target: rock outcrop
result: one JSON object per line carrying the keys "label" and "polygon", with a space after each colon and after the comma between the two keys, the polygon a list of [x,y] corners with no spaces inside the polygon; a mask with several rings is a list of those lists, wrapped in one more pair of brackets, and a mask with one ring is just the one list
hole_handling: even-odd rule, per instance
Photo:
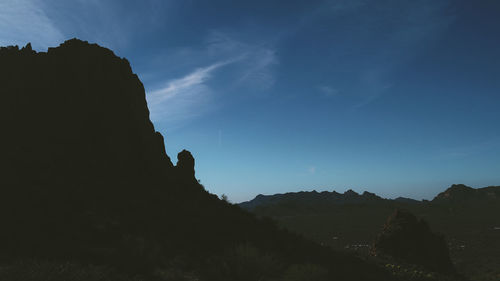
{"label": "rock outcrop", "polygon": [[381,234],[377,237],[372,250],[375,255],[387,255],[397,259],[400,259],[406,262],[420,265],[432,271],[444,273],[454,273],[455,270],[449,256],[447,245],[443,236],[433,233],[426,222],[421,219],[418,219],[408,211],[397,209],[388,219]]}
{"label": "rock outcrop", "polygon": [[[162,136],[154,130],[146,103],[144,87],[132,70],[127,60],[116,57],[110,50],[78,40],[69,40],[56,48],[51,48],[45,53],[35,53],[29,44],[20,50],[16,48],[1,48],[0,53],[0,81],[2,89],[1,101],[2,107],[1,114],[2,136],[0,148],[3,156],[1,160],[2,170],[5,176],[1,178],[3,184],[25,185],[27,180],[34,182],[38,185],[72,185],[76,182],[80,183],[98,177],[105,182],[112,178],[119,178],[126,183],[135,181],[139,178],[156,175],[159,167],[167,168],[173,165],[165,152]],[[47,182],[56,178],[58,182]]]}
{"label": "rock outcrop", "polygon": [[194,171],[195,162],[194,158],[190,152],[186,150],[184,150],[179,153],[178,153],[177,157],[178,161],[176,167],[177,168],[179,173],[186,176],[184,177],[188,179],[193,179],[195,175],[195,169]]}
{"label": "rock outcrop", "polygon": [[[161,206],[150,203],[152,197],[168,205],[173,194],[182,194],[182,188],[204,192],[194,179],[194,160],[189,152],[183,151],[186,172],[178,174],[166,152],[163,136],[155,130],[150,120],[143,85],[126,60],[118,57],[108,49],[72,38],[56,48],[49,48],[47,52],[34,52],[29,44],[23,48],[11,47],[0,48],[0,125],[2,132],[0,141],[0,218],[5,223],[0,238],[0,249],[15,251],[38,249],[48,254],[47,248],[59,251],[65,251],[64,243],[76,245],[84,244],[101,245],[115,228],[120,228],[123,233],[135,231],[137,221],[153,220]],[[16,242],[24,245],[16,250]],[[112,220],[115,226],[109,226]]]}

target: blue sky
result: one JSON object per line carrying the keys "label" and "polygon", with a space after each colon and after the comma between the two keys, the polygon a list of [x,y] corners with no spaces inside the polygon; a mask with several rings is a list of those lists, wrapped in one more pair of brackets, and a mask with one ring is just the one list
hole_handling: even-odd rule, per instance
{"label": "blue sky", "polygon": [[196,157],[196,175],[210,192],[227,195],[234,202],[248,200],[260,193],[269,194],[303,190],[370,191],[385,197],[431,198],[453,183],[462,183],[477,187],[500,184],[500,2],[492,0],[467,1],[433,0],[402,1],[398,0],[316,0],[301,1],[157,0],[127,1],[119,0],[0,0],[0,45],[24,45],[30,41],[39,52],[74,37],[100,44],[127,58],[145,86],[152,119],[157,130],[165,136],[167,151],[175,163],[177,153],[186,147]]}

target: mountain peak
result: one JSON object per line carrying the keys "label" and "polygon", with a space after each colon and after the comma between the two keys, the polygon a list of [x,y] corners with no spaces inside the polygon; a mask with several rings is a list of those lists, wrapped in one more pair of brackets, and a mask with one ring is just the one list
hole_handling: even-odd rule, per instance
{"label": "mountain peak", "polygon": [[403,203],[419,203],[419,201],[417,200],[405,197],[400,197],[402,196],[395,198],[394,201],[395,201]]}
{"label": "mountain peak", "polygon": [[473,188],[463,184],[453,184],[447,189],[452,190],[473,190]]}
{"label": "mountain peak", "polygon": [[471,187],[467,186],[463,184],[453,184],[447,189],[443,192],[439,193],[433,200],[434,201],[440,201],[444,200],[449,201],[458,201],[456,200],[463,201],[472,198],[477,192],[477,190]]}
{"label": "mountain peak", "polygon": [[79,49],[88,51],[94,49],[106,50],[106,52],[113,53],[114,56],[114,54],[112,51],[106,48],[94,43],[90,43],[87,41],[81,40],[77,38],[73,38],[65,41],[55,48],[49,48],[49,50],[53,50],[58,49],[58,50],[71,49],[76,50],[74,49]]}
{"label": "mountain peak", "polygon": [[383,199],[374,193],[368,192],[369,191],[364,191],[362,194],[363,197],[369,199]]}
{"label": "mountain peak", "polygon": [[344,193],[345,196],[359,196],[359,194],[351,189],[350,189],[345,192]]}
{"label": "mountain peak", "polygon": [[490,186],[482,188],[474,188],[461,184],[454,184],[443,192],[440,193],[431,201],[436,202],[445,203],[443,202],[462,204],[476,202],[483,202],[494,201],[500,199],[500,186]]}

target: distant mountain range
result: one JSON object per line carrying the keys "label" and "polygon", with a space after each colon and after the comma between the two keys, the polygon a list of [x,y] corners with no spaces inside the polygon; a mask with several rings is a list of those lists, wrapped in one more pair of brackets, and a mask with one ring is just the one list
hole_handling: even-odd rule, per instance
{"label": "distant mountain range", "polygon": [[309,205],[322,206],[326,204],[337,205],[351,204],[393,202],[402,203],[413,204],[433,202],[434,203],[463,203],[481,201],[494,201],[500,199],[500,186],[492,186],[481,188],[474,188],[461,184],[455,184],[444,191],[440,193],[431,201],[423,200],[421,201],[409,198],[401,197],[393,199],[385,199],[373,193],[366,191],[360,194],[350,189],[342,194],[335,191],[326,191],[318,192],[314,190],[310,191],[291,192],[282,194],[266,195],[259,194],[252,200],[237,204],[244,209],[251,210],[263,206],[268,207],[272,205],[289,204],[295,204],[303,206]]}
{"label": "distant mountain range", "polygon": [[480,188],[474,188],[461,184],[454,184],[431,200],[420,201],[408,198],[385,199],[366,191],[360,194],[350,190],[343,193],[323,191],[298,192],[270,195],[258,195],[252,200],[240,203],[239,206],[260,216],[273,218],[282,226],[332,248],[367,254],[370,245],[379,234],[382,226],[395,209],[407,210],[428,222],[431,228],[445,235],[452,259],[458,271],[468,276],[473,280],[496,280],[500,275],[500,254],[500,186],[491,186]]}
{"label": "distant mountain range", "polygon": [[366,191],[361,194],[359,194],[352,190],[348,190],[342,194],[335,191],[329,192],[327,191],[319,192],[315,191],[309,191],[293,192],[281,194],[267,195],[258,194],[253,200],[240,203],[239,206],[245,209],[251,210],[264,205],[268,205],[281,204],[287,202],[301,204],[350,204],[382,200],[384,200],[375,194]]}

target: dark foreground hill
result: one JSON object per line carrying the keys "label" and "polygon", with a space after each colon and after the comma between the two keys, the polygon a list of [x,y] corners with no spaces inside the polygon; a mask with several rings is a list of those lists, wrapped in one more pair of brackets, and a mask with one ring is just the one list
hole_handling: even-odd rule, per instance
{"label": "dark foreground hill", "polygon": [[[474,280],[500,280],[500,271],[498,265],[500,261],[500,208],[500,185],[481,188],[473,188],[459,184],[450,187],[430,201],[419,201],[407,198],[385,199],[369,193],[358,194],[352,191],[341,194],[334,192],[303,192],[269,195],[260,195],[248,202],[241,203],[240,206],[260,216],[271,217],[284,227],[337,250],[343,250],[363,256],[369,255],[371,244],[383,230],[383,226],[387,219],[397,208],[409,210],[419,218],[423,218],[432,230],[444,235],[450,252],[450,256],[457,270]],[[412,237],[404,239],[419,241]],[[437,251],[437,256],[444,251]]]}
{"label": "dark foreground hill", "polygon": [[454,274],[456,271],[450,259],[447,245],[443,236],[432,232],[427,223],[423,219],[418,219],[411,213],[405,210],[397,209],[388,219],[384,226],[382,231],[377,237],[371,250],[374,255],[387,255],[414,264],[420,265],[429,270],[447,274]]}
{"label": "dark foreground hill", "polygon": [[375,265],[348,254],[335,252],[278,227],[270,219],[261,219],[208,193],[194,178],[194,159],[188,151],[180,152],[175,166],[166,154],[162,135],[155,131],[149,117],[143,85],[133,72],[127,60],[116,57],[113,52],[97,45],[73,39],[42,53],[34,52],[28,44],[25,48],[9,47],[0,49],[0,219],[0,280],[172,280],[393,280],[389,274]]}

